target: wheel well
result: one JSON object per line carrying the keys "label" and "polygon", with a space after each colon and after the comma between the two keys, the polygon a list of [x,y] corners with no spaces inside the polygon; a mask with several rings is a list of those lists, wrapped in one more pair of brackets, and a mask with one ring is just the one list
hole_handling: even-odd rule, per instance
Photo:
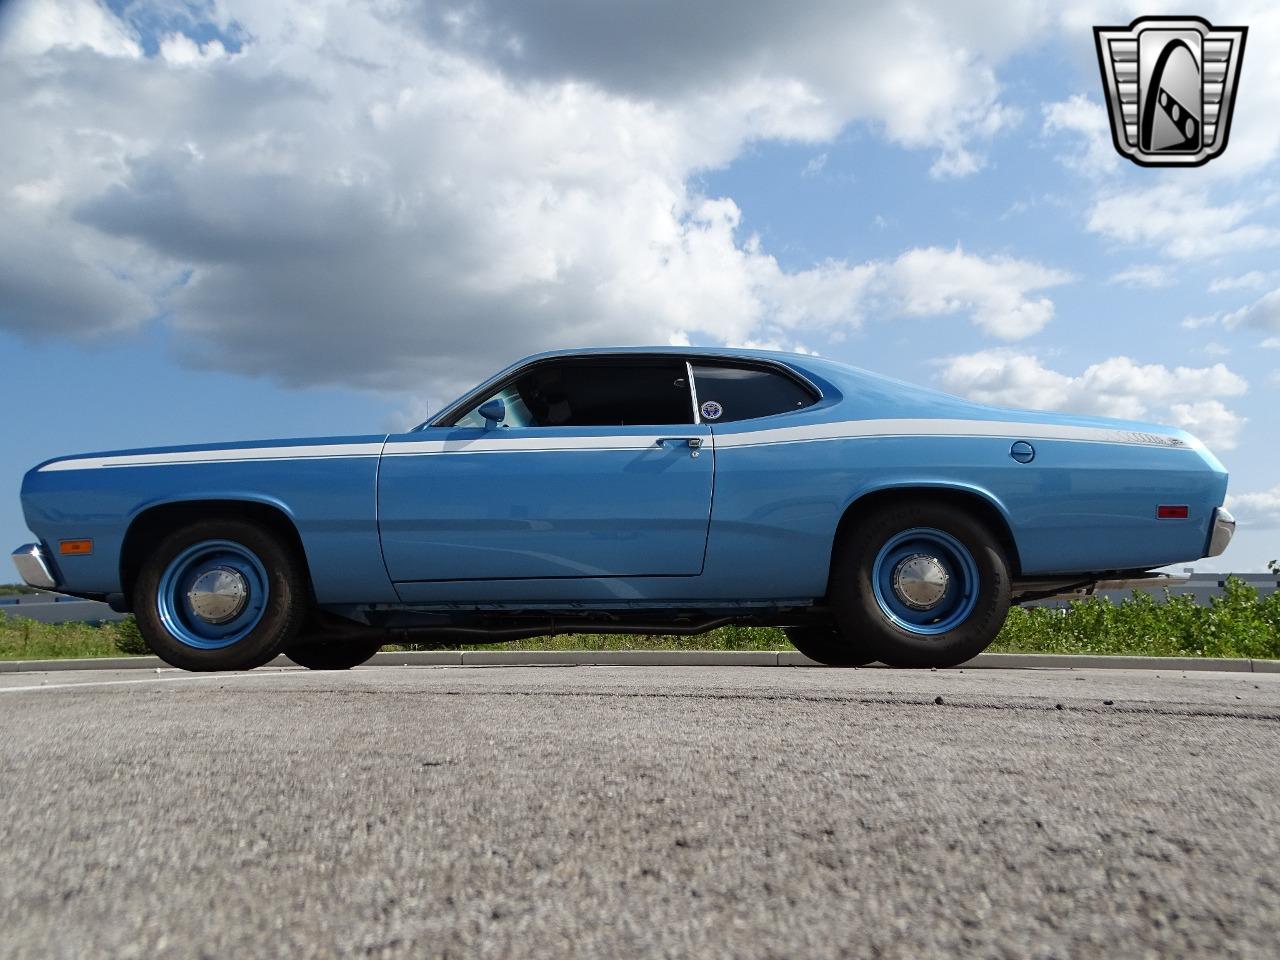
{"label": "wheel well", "polygon": [[132,521],[125,535],[121,552],[121,583],[126,605],[131,605],[133,585],[148,553],[162,538],[180,527],[192,522],[220,518],[246,520],[253,522],[274,533],[295,550],[308,581],[310,576],[305,553],[298,531],[290,518],[279,508],[258,502],[231,500],[199,500],[157,505],[141,512]]}
{"label": "wheel well", "polygon": [[912,487],[887,489],[873,492],[858,498],[847,508],[838,525],[833,545],[833,558],[842,541],[859,517],[868,515],[891,504],[899,503],[905,500],[928,500],[942,503],[967,513],[984,524],[996,537],[1005,551],[1010,567],[1010,576],[1017,577],[1021,574],[1020,560],[1016,542],[1005,518],[991,502],[979,494],[951,488]]}

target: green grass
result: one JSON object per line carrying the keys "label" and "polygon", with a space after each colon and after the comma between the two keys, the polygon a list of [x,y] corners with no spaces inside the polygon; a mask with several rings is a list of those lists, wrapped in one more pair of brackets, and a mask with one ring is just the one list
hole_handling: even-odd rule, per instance
{"label": "green grass", "polygon": [[[1161,604],[1139,592],[1118,604],[1097,597],[1075,602],[1065,612],[1047,608],[1014,609],[991,650],[998,652],[1024,652],[1280,659],[1280,591],[1261,599],[1254,588],[1234,578],[1229,580],[1224,594],[1201,607],[1190,598],[1178,595]],[[35,659],[104,656],[145,651],[134,621],[98,626],[78,624],[46,625],[0,615],[0,659]],[[792,648],[779,629],[729,626],[695,637],[569,634],[511,642],[496,649],[533,650],[631,649],[716,650],[786,650]],[[462,649],[494,649],[491,644],[462,646]]]}
{"label": "green grass", "polygon": [[29,619],[12,617],[0,612],[0,659],[7,660],[121,656],[123,647],[138,632],[131,618],[120,623],[107,623],[100,626],[80,623],[42,624]]}

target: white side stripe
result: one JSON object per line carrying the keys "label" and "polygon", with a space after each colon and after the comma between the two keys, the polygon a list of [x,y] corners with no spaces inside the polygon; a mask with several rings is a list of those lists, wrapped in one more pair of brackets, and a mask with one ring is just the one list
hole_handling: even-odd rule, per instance
{"label": "white side stripe", "polygon": [[1034,440],[1063,440],[1145,445],[1176,448],[1190,446],[1175,437],[1110,428],[1022,422],[943,419],[881,419],[823,423],[715,436],[716,448],[768,445],[776,443],[883,437],[993,437]]}
{"label": "white side stripe", "polygon": [[382,443],[340,444],[184,451],[101,456],[54,461],[42,467],[40,472],[109,468],[225,462],[240,462],[365,457],[377,457],[381,451]]}
{"label": "white side stripe", "polygon": [[390,456],[429,455],[447,453],[533,452],[549,452],[579,450],[635,450],[656,449],[658,439],[680,436],[680,427],[673,427],[670,432],[645,436],[514,437],[479,438],[454,440],[401,441],[387,444],[383,454]]}
{"label": "white side stripe", "polygon": [[[55,471],[228,462],[232,463],[288,460],[341,459],[365,457],[517,452],[530,453],[580,451],[638,451],[656,448],[658,439],[680,435],[681,427],[674,426],[666,432],[649,435],[555,437],[503,436],[450,440],[430,439],[381,443],[312,445],[130,454],[68,459],[45,464],[41,471]],[[719,434],[707,440],[717,449],[763,446],[783,443],[897,437],[1004,438],[1012,439],[1081,441],[1193,450],[1196,446],[1173,436],[1109,428],[1021,422],[941,419],[882,419],[849,421]]]}

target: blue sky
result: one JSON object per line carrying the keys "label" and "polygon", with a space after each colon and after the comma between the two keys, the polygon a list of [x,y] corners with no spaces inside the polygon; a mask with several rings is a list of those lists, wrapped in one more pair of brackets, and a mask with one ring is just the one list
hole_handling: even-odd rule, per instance
{"label": "blue sky", "polygon": [[28,538],[16,502],[22,471],[47,456],[95,449],[275,436],[370,433],[404,427],[501,365],[540,348],[617,343],[763,344],[808,350],[987,401],[1178,423],[1205,439],[1232,471],[1232,504],[1244,526],[1227,556],[1202,568],[1255,570],[1279,555],[1280,487],[1274,409],[1280,376],[1280,11],[1267,4],[1204,4],[1193,13],[1251,27],[1231,143],[1225,155],[1198,170],[1144,170],[1118,158],[1109,142],[1090,27],[1167,11],[1124,4],[918,3],[907,7],[814,0],[780,16],[768,2],[707,3],[699,17],[672,0],[638,6],[604,1],[341,4],[337,3],[17,0],[0,12],[0,234],[0,330],[11,432],[0,450],[0,534],[15,546]]}

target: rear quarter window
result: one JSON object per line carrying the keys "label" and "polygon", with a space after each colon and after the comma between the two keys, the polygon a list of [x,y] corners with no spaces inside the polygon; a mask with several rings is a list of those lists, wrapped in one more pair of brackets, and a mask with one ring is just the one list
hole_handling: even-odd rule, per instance
{"label": "rear quarter window", "polygon": [[698,402],[703,420],[714,424],[766,417],[799,410],[816,403],[817,398],[811,391],[794,379],[778,371],[762,368],[715,364],[694,364],[693,368]]}

